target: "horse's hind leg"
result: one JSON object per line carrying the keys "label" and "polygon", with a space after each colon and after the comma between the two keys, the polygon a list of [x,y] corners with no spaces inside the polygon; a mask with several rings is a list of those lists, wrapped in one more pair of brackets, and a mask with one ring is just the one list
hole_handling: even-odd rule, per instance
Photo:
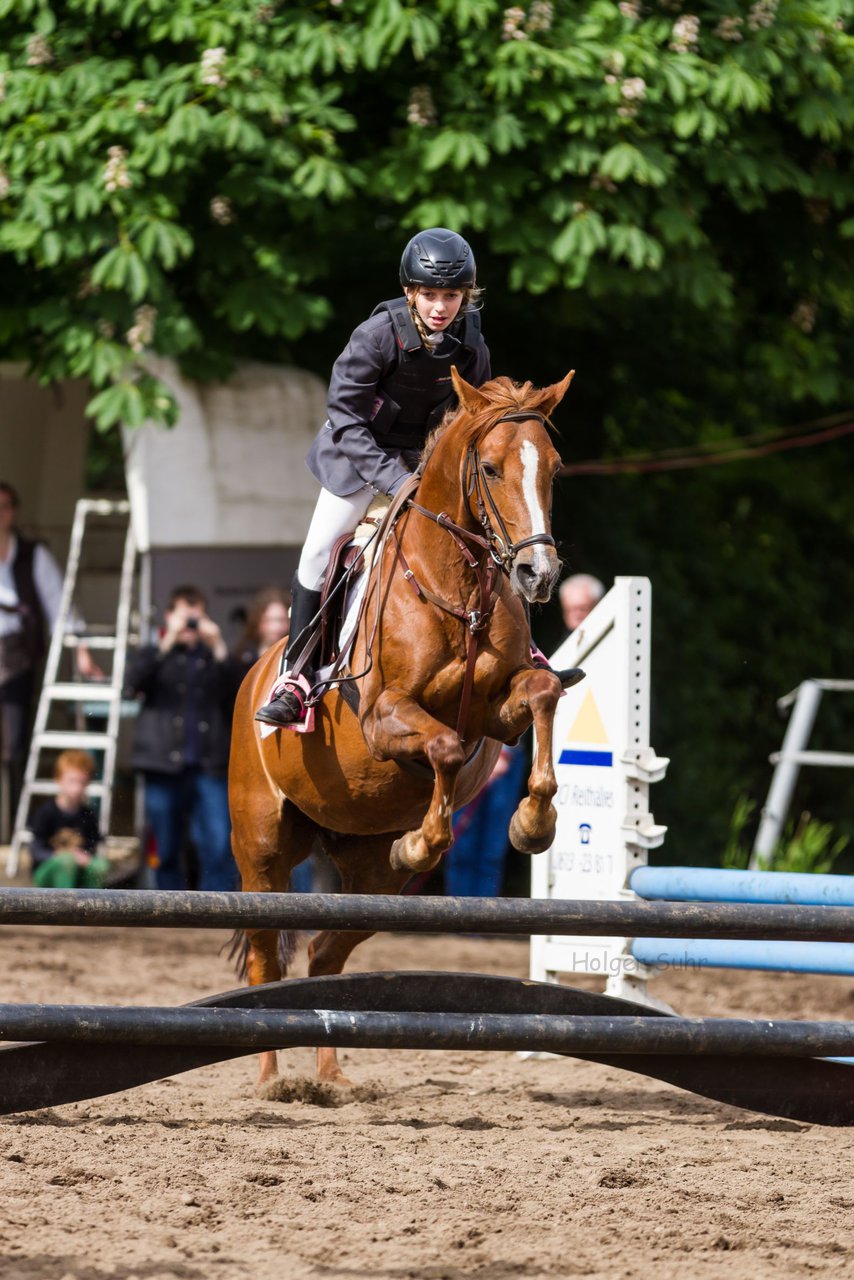
{"label": "horse's hind leg", "polygon": [[[396,870],[389,865],[389,849],[394,836],[390,834],[371,836],[343,836],[323,830],[321,837],[324,849],[339,871],[342,892],[368,894],[398,894],[412,874],[408,869]],[[371,936],[371,932],[321,931],[309,946],[309,976],[341,973],[348,958],[357,945]],[[338,1063],[337,1051],[334,1047],[317,1049],[317,1079],[345,1085],[349,1084]]]}
{"label": "horse's hind leg", "polygon": [[[233,808],[233,848],[241,874],[243,892],[286,892],[289,886],[291,870],[310,854],[316,828],[290,801],[268,797],[262,808],[260,801],[247,808]],[[285,975],[286,965],[281,953],[281,944],[291,940],[272,929],[250,929],[246,931],[247,944],[246,977],[251,986],[280,980]],[[259,1054],[259,1085],[278,1075],[276,1050]]]}

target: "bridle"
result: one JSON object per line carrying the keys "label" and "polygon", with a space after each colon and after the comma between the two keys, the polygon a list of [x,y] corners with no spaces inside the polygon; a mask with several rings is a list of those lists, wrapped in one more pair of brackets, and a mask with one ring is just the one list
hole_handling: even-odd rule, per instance
{"label": "bridle", "polygon": [[[404,578],[418,596],[461,621],[468,630],[466,668],[456,730],[459,737],[464,740],[480,637],[488,624],[500,595],[494,589],[499,574],[509,577],[518,552],[531,545],[556,546],[554,537],[544,532],[513,542],[490,489],[477,444],[471,444],[467,451],[462,471],[463,486],[467,499],[474,498],[478,519],[484,534],[475,533],[453,522],[446,512],[435,513],[410,498],[403,505],[403,510],[410,510],[431,521],[450,535],[474,575],[477,588],[476,608],[466,610],[451,604],[418,582],[404,555],[395,524],[391,530]],[[519,411],[501,415],[486,429],[481,439],[500,423],[507,421],[520,422],[534,420],[546,425],[546,418],[536,411]],[[487,553],[485,565],[474,548]]]}
{"label": "bridle", "polygon": [[[531,535],[514,543],[510,539],[506,526],[490,489],[477,446],[471,444],[467,452],[463,473],[463,482],[467,498],[471,498],[473,490],[479,519],[487,539],[491,556],[504,572],[509,573],[519,551],[529,546],[540,544],[556,547],[555,539],[552,535],[544,533]],[[505,421],[520,421],[536,420],[545,426],[546,418],[537,412],[520,411],[503,415],[489,429]]]}
{"label": "bridle", "polygon": [[[477,444],[471,444],[467,451],[462,471],[462,483],[467,498],[474,497],[478,520],[484,531],[482,536],[455,524],[445,512],[435,513],[410,499],[406,506],[447,530],[456,540],[463,539],[487,551],[495,565],[508,576],[519,551],[529,546],[540,544],[555,547],[556,543],[552,535],[545,533],[534,534],[513,543],[489,486]],[[505,421],[523,422],[533,420],[546,424],[545,416],[535,411],[520,411],[502,415],[489,426],[484,436],[496,426]]]}

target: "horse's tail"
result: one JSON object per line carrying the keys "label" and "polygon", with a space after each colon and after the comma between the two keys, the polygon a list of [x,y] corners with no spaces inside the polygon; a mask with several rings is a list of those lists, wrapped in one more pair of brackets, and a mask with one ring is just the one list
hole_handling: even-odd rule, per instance
{"label": "horse's tail", "polygon": [[[227,951],[227,959],[234,964],[237,977],[245,983],[249,982],[249,971],[248,967],[250,944],[246,931],[238,929],[234,931],[229,941],[223,946],[222,951]],[[279,930],[278,935],[277,955],[281,969],[281,976],[285,977],[298,949],[299,933],[293,930]]]}

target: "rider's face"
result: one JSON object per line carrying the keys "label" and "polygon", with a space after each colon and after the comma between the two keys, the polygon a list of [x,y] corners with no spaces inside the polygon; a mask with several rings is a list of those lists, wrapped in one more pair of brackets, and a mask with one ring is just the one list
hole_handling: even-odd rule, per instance
{"label": "rider's face", "polygon": [[433,289],[421,287],[417,289],[410,288],[405,291],[408,300],[413,303],[420,317],[431,332],[443,332],[456,318],[463,301],[463,292],[459,290],[449,290]]}

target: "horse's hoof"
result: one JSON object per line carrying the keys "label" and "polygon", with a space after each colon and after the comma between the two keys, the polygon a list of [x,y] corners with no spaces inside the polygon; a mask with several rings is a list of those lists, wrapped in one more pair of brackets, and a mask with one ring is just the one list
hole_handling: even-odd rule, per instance
{"label": "horse's hoof", "polygon": [[409,832],[394,841],[391,847],[389,858],[391,868],[398,871],[405,870],[416,872],[422,872],[432,869],[438,861],[440,855],[431,855],[423,838],[419,832]]}
{"label": "horse's hoof", "polygon": [[388,860],[393,872],[400,872],[407,869],[407,865],[401,857],[401,847],[407,836],[402,836],[392,843],[391,851],[389,850]]}
{"label": "horse's hoof", "polygon": [[397,871],[404,869],[404,864],[400,857],[400,851],[399,847],[402,843],[405,837],[401,837],[393,842],[390,850],[389,859],[391,868]]}
{"label": "horse's hoof", "polygon": [[340,1071],[330,1075],[325,1075],[319,1074],[317,1078],[319,1084],[329,1085],[343,1089],[351,1089],[355,1088],[354,1083]]}
{"label": "horse's hoof", "polygon": [[254,1087],[254,1093],[257,1098],[268,1100],[277,1100],[277,1094],[282,1082],[278,1075],[273,1076],[271,1075],[257,1081]]}
{"label": "horse's hoof", "polygon": [[554,841],[556,823],[553,821],[548,832],[540,836],[535,836],[527,832],[519,818],[517,810],[511,819],[509,829],[509,839],[514,849],[520,853],[532,855],[544,852],[551,847]]}

